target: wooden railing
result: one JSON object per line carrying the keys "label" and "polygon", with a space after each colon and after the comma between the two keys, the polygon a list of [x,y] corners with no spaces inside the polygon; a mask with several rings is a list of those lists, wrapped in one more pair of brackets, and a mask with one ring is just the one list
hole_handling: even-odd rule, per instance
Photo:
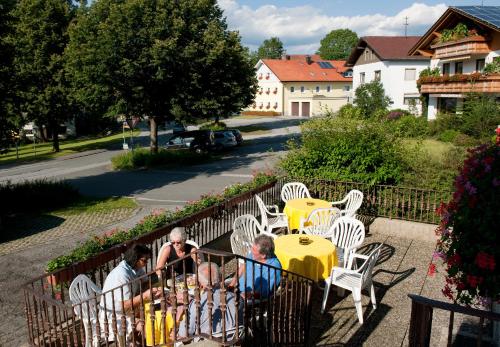
{"label": "wooden railing", "polygon": [[352,189],[360,190],[364,195],[363,203],[359,213],[364,215],[376,217],[383,217],[434,224],[439,221],[439,217],[435,212],[441,202],[447,202],[451,196],[451,191],[444,191],[384,185],[371,185],[363,183],[314,179],[308,178],[287,178],[286,181],[299,181],[305,183],[311,194],[315,197],[330,201],[336,201],[340,200]]}
{"label": "wooden railing", "polygon": [[477,346],[481,346],[484,338],[483,333],[483,327],[485,320],[495,321],[496,322],[500,321],[500,314],[444,302],[431,299],[417,295],[409,294],[410,299],[412,300],[411,319],[410,323],[409,342],[409,347],[420,347],[429,346],[430,342],[432,327],[433,313],[434,309],[449,311],[450,315],[448,329],[447,346],[452,346],[453,340],[453,330],[454,318],[455,313],[459,313],[470,316],[479,318],[479,333],[476,339]]}

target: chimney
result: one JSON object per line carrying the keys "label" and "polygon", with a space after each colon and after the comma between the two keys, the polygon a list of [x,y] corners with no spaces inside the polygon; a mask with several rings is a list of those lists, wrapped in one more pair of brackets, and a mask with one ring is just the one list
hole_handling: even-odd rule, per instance
{"label": "chimney", "polygon": [[290,55],[286,54],[283,54],[282,56],[282,60],[290,60]]}
{"label": "chimney", "polygon": [[308,65],[312,64],[312,59],[310,55],[306,55],[305,58]]}

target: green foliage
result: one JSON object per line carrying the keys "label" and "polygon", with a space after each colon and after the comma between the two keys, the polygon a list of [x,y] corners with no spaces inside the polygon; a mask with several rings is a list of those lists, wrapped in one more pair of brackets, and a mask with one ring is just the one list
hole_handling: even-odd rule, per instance
{"label": "green foliage", "polygon": [[422,137],[427,135],[428,131],[428,120],[424,117],[418,117],[411,115],[403,115],[398,119],[392,122],[393,129],[401,136],[410,138],[417,137]]}
{"label": "green foliage", "polygon": [[279,165],[292,177],[311,177],[369,183],[374,184],[396,184],[400,182],[405,166],[402,154],[400,140],[397,135],[387,129],[385,123],[370,121],[362,121],[335,117],[322,119],[312,120],[302,125],[302,146],[298,148],[291,148],[290,152]]}
{"label": "green foliage", "polygon": [[227,125],[223,122],[212,122],[210,123],[206,123],[200,126],[199,129],[202,130],[209,130],[216,131],[223,130],[227,129]]}
{"label": "green foliage", "polygon": [[444,43],[446,42],[458,40],[466,37],[469,35],[469,31],[467,27],[464,23],[459,23],[452,29],[444,29],[441,33],[440,42]]}
{"label": "green foliage", "polygon": [[436,115],[436,119],[429,122],[429,131],[430,135],[438,136],[446,130],[456,130],[461,129],[463,123],[461,116],[453,114],[443,113],[439,113]]}
{"label": "green foliage", "polygon": [[362,113],[360,108],[355,106],[351,104],[345,104],[334,114],[333,115],[341,118],[354,119],[362,119]]}
{"label": "green foliage", "polygon": [[262,59],[280,59],[286,52],[284,48],[281,40],[277,37],[271,37],[270,39],[266,39],[259,47],[257,51],[257,60]]}
{"label": "green foliage", "polygon": [[489,139],[493,134],[498,124],[500,124],[500,104],[496,101],[494,96],[490,96],[486,94],[469,94],[464,102],[463,111],[463,119],[462,132],[477,139]]}
{"label": "green foliage", "polygon": [[367,118],[372,118],[378,114],[385,113],[390,103],[390,98],[385,95],[385,91],[380,81],[376,80],[371,81],[373,82],[363,84],[358,87],[355,92],[354,104],[360,109],[361,116],[366,119]]}
{"label": "green foliage", "polygon": [[483,72],[486,74],[500,73],[500,59],[496,58],[491,62],[485,65]]}
{"label": "green foliage", "polygon": [[440,141],[447,142],[453,142],[458,135],[461,134],[459,131],[452,129],[447,129],[445,130],[439,134],[438,138]]}
{"label": "green foliage", "polygon": [[170,165],[192,165],[197,164],[211,160],[211,157],[204,154],[200,154],[187,150],[171,150],[161,149],[156,153],[152,153],[148,150],[144,148],[140,148],[117,155],[111,159],[113,168],[116,170],[128,170],[146,167],[152,167]]}
{"label": "green foliage", "polygon": [[116,245],[130,240],[138,236],[143,235],[163,226],[217,204],[221,203],[226,199],[228,199],[266,184],[275,181],[276,177],[271,173],[256,173],[252,181],[244,184],[240,184],[235,188],[231,187],[227,187],[222,194],[212,194],[204,195],[197,201],[189,202],[184,208],[173,211],[154,210],[151,215],[147,216],[134,227],[128,231],[124,230],[115,229],[101,236],[95,236],[85,242],[81,245],[74,249],[67,255],[63,255],[49,261],[46,267],[46,272],[51,272],[61,268],[67,267],[76,262],[85,260]]}
{"label": "green foliage", "polygon": [[17,183],[12,183],[8,182],[0,184],[0,194],[2,201],[6,202],[0,211],[0,216],[7,216],[12,214],[29,213],[33,213],[65,206],[77,200],[80,196],[77,189],[65,182],[60,181],[36,180],[34,181],[28,181]]}
{"label": "green foliage", "polygon": [[498,212],[500,208],[500,148],[498,144],[483,145],[469,151],[468,157],[454,183],[455,191],[452,199],[449,203],[441,205],[437,211],[441,217],[441,221],[437,231],[440,236],[437,246],[436,258],[441,258],[446,268],[446,284],[443,290],[444,295],[455,302],[467,305],[480,304],[487,307],[491,304],[491,300],[500,300],[500,283],[498,279],[500,275],[500,255],[498,225]]}
{"label": "green foliage", "polygon": [[437,67],[430,69],[432,68],[428,67],[424,69],[419,73],[419,78],[426,77],[437,77],[441,75],[440,69]]}
{"label": "green foliage", "polygon": [[346,60],[349,56],[352,50],[355,46],[358,41],[358,37],[356,33],[348,29],[336,29],[338,30],[333,30],[329,33],[322,39],[320,43],[320,47],[316,53],[320,55],[322,59],[329,60]]}

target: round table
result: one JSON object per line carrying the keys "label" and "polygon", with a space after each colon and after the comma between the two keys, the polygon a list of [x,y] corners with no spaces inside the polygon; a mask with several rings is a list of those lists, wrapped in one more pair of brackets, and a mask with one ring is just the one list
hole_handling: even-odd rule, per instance
{"label": "round table", "polygon": [[298,199],[294,199],[287,201],[283,212],[287,215],[289,224],[289,230],[299,229],[301,219],[306,219],[313,210],[319,208],[329,208],[333,206],[331,202],[319,199],[307,198],[302,198]]}
{"label": "round table", "polygon": [[317,281],[327,278],[330,274],[332,268],[337,265],[336,248],[330,240],[314,235],[307,235],[310,241],[306,246],[299,243],[299,237],[307,236],[302,234],[291,234],[282,236],[275,239],[275,252],[284,270],[290,271],[299,274]]}

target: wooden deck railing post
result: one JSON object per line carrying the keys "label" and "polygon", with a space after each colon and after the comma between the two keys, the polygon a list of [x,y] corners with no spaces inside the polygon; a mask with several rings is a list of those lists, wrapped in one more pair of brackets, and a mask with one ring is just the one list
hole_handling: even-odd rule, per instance
{"label": "wooden deck railing post", "polygon": [[412,301],[411,319],[410,323],[409,344],[410,347],[428,347],[430,343],[430,339],[432,324],[433,308],[430,306],[424,305],[415,301]]}

